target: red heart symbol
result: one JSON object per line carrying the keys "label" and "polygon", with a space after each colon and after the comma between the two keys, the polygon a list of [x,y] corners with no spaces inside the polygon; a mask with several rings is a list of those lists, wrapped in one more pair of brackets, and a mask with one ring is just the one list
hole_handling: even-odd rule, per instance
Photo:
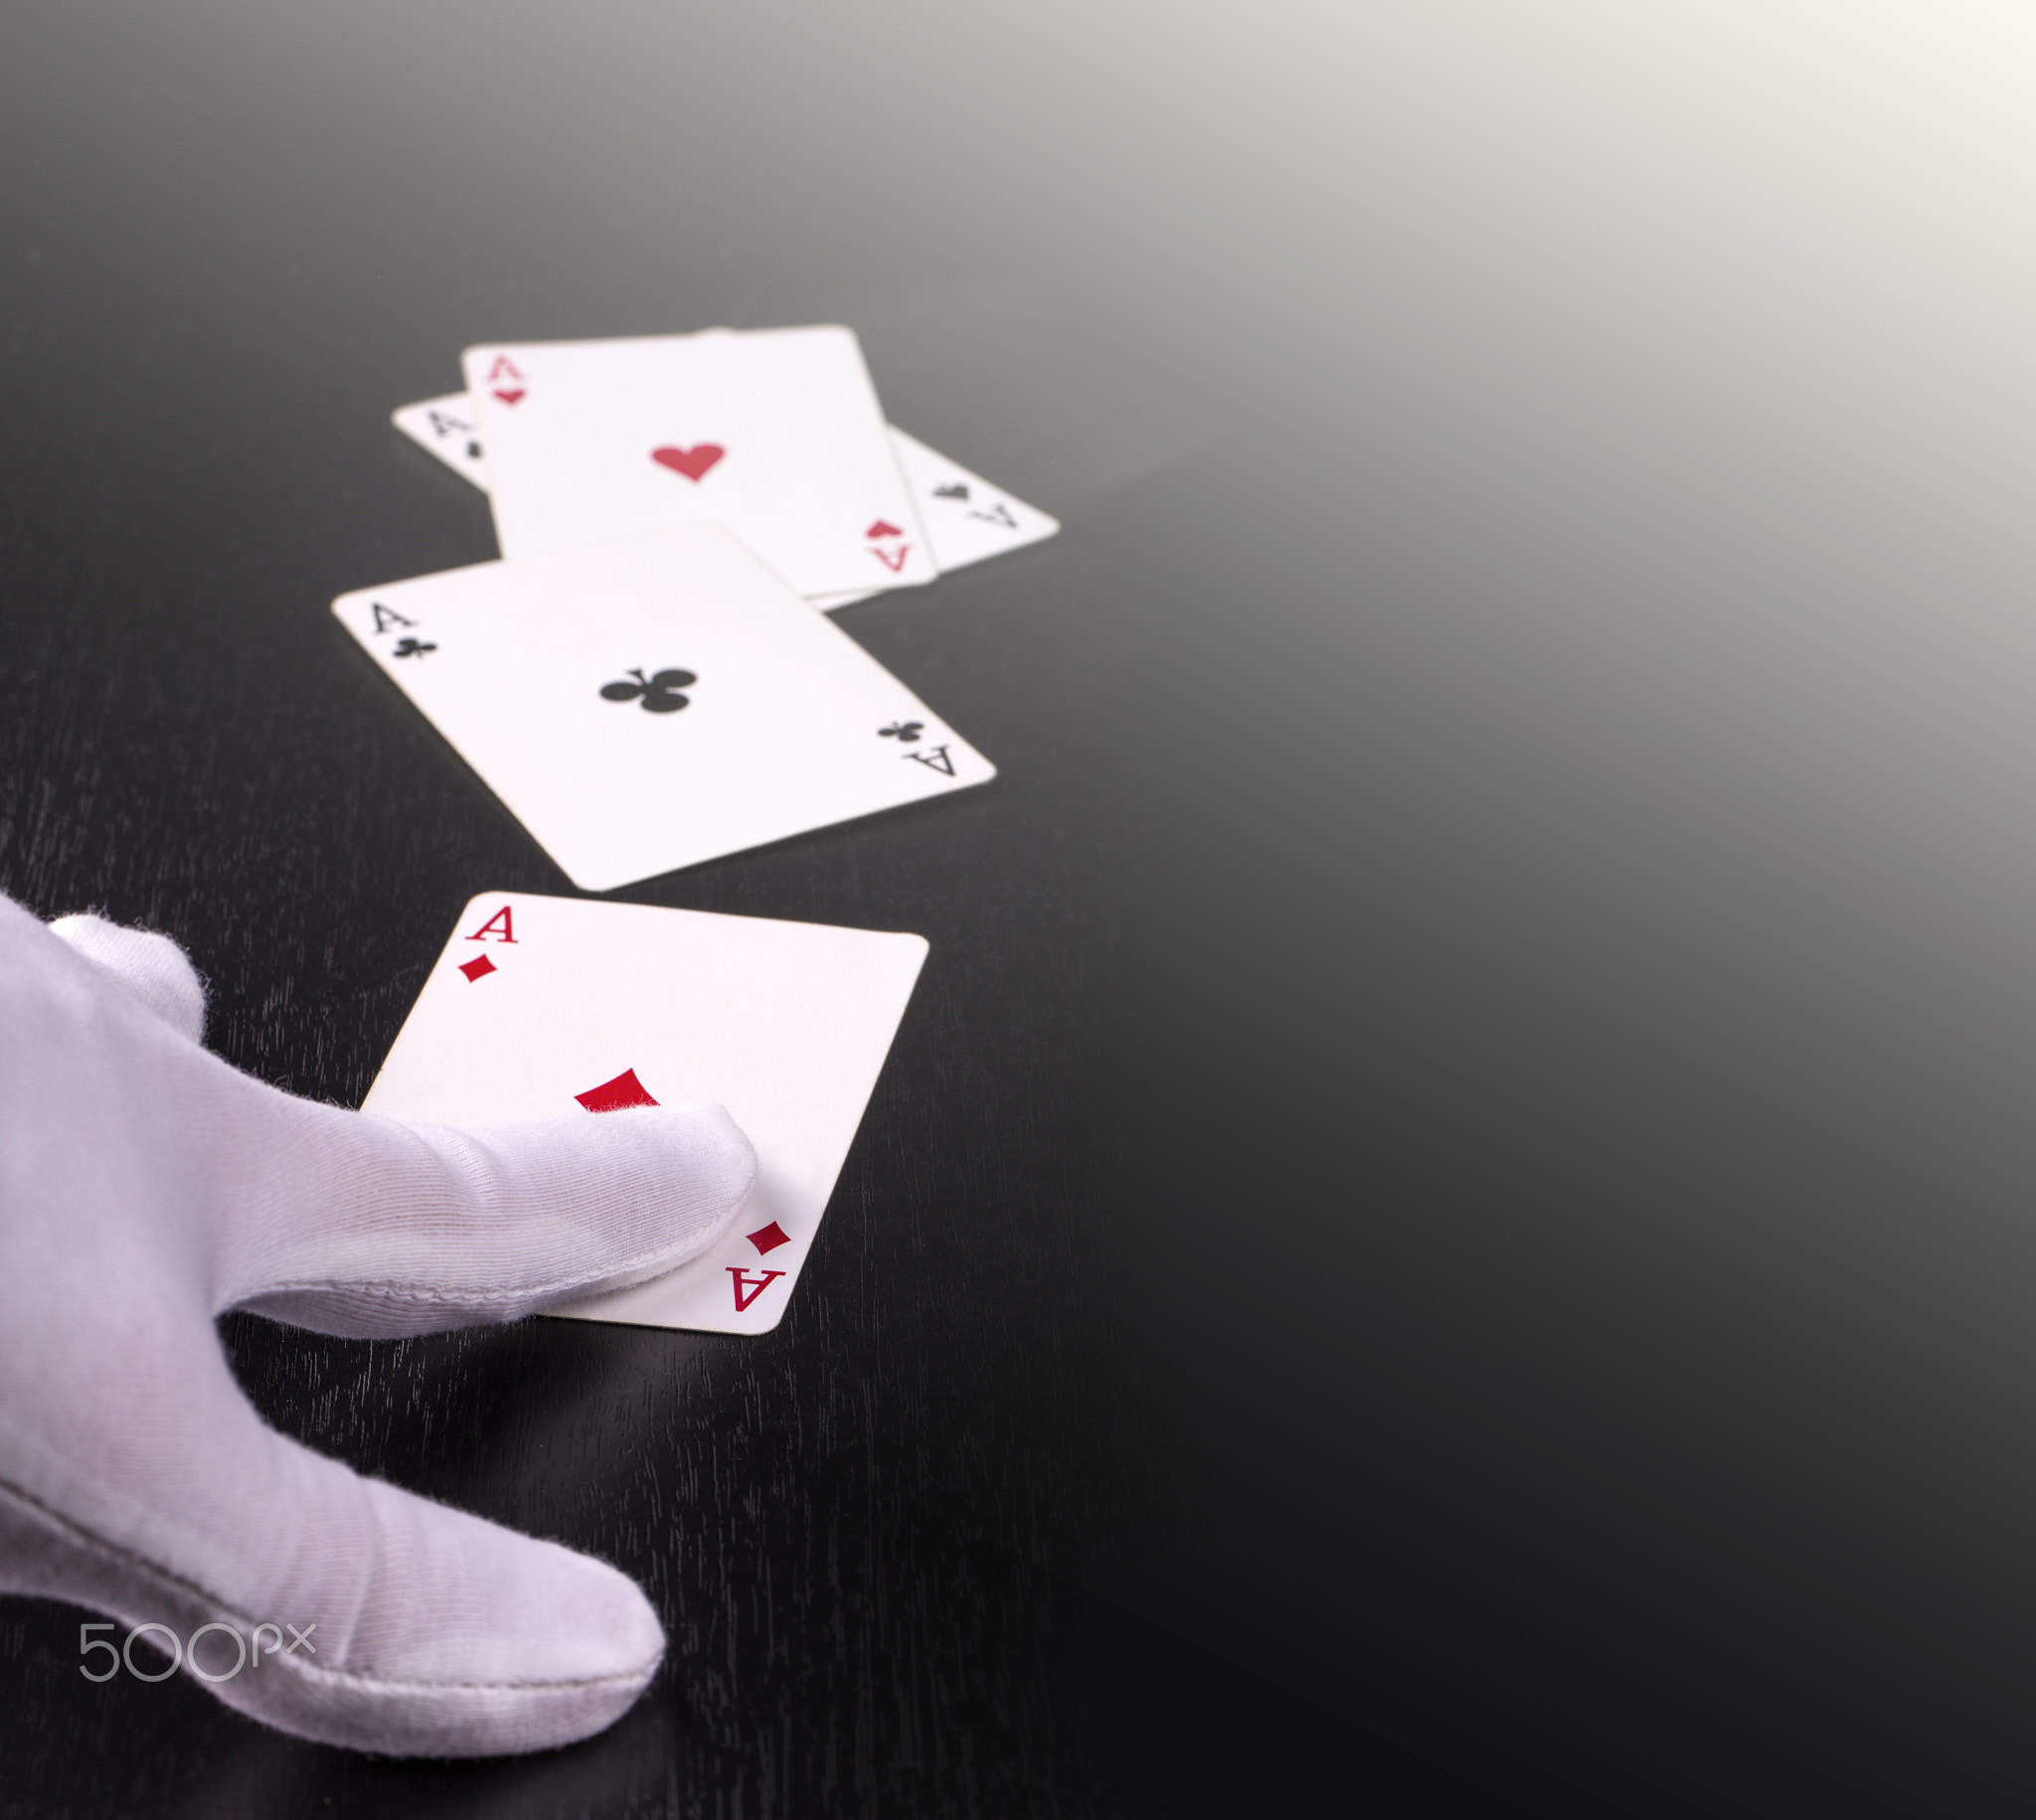
{"label": "red heart symbol", "polygon": [[867,539],[903,536],[902,529],[880,518],[874,522],[865,534]]}
{"label": "red heart symbol", "polygon": [[527,395],[525,389],[519,388],[496,389],[492,395],[506,406],[513,407]]}
{"label": "red heart symbol", "polygon": [[655,462],[681,474],[696,483],[723,458],[726,452],[723,446],[704,441],[688,449],[666,445],[651,450],[651,457]]}

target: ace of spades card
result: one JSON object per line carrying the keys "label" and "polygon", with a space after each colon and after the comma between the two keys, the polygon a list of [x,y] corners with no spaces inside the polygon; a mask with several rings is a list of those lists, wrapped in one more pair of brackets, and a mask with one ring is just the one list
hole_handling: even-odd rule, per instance
{"label": "ace of spades card", "polygon": [[671,526],[711,523],[725,526],[802,596],[925,583],[936,574],[857,340],[845,326],[469,347],[461,358],[488,464],[490,495],[501,553],[506,560]]}
{"label": "ace of spades card", "polygon": [[823,826],[989,781],[995,769],[832,622],[791,591],[722,529],[699,526],[432,575],[345,594],[332,603],[335,614],[582,890],[599,892]]}
{"label": "ace of spades card", "polygon": [[471,404],[464,394],[452,394],[400,407],[390,414],[395,427],[464,478],[484,491],[489,487],[487,465]]}
{"label": "ace of spades card", "polygon": [[730,1333],[764,1333],[781,1318],[929,949],[921,936],[589,901],[495,892],[468,903],[361,1108],[406,1121],[476,1127],[528,1119],[589,1116],[631,1105],[723,1104],[745,1131],[760,1157],[757,1184],[733,1225],[707,1252],[661,1277],[555,1311],[578,1318]]}
{"label": "ace of spades card", "polygon": [[[938,570],[943,574],[1052,537],[1061,529],[1058,520],[1004,492],[894,425],[888,433],[913,495]],[[813,596],[814,605],[831,611],[886,590],[877,587],[840,595]]]}

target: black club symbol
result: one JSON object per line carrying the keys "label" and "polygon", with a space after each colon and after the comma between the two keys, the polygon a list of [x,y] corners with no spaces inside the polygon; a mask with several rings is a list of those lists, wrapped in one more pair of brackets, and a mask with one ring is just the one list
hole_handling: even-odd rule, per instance
{"label": "black club symbol", "polygon": [[420,657],[437,648],[434,643],[423,641],[411,636],[406,636],[399,641],[393,650],[393,656],[399,658]]}
{"label": "black club symbol", "polygon": [[602,698],[614,702],[637,700],[644,711],[655,714],[669,714],[685,709],[690,699],[678,692],[698,682],[695,673],[682,669],[663,669],[646,678],[641,668],[632,668],[628,673],[635,682],[617,681],[603,686],[599,692]]}
{"label": "black club symbol", "polygon": [[903,744],[915,743],[920,739],[924,724],[916,721],[901,723],[895,723],[877,731],[880,737],[895,737]]}

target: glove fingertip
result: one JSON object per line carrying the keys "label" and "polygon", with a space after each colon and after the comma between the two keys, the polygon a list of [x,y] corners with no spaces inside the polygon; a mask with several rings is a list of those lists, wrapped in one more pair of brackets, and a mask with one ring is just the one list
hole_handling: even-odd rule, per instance
{"label": "glove fingertip", "polygon": [[52,931],[148,1012],[194,1043],[203,1041],[206,1016],[206,984],[181,946],[166,934],[116,924],[91,912],[59,917],[48,925]]}

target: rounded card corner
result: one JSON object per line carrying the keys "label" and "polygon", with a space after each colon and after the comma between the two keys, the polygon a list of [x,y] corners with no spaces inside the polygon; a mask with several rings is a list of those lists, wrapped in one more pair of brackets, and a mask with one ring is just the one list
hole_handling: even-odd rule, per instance
{"label": "rounded card corner", "polygon": [[519,900],[528,895],[521,893],[498,889],[477,893],[468,899],[462,909],[458,920],[463,921],[468,913],[476,910],[488,903],[499,903],[506,899]]}

